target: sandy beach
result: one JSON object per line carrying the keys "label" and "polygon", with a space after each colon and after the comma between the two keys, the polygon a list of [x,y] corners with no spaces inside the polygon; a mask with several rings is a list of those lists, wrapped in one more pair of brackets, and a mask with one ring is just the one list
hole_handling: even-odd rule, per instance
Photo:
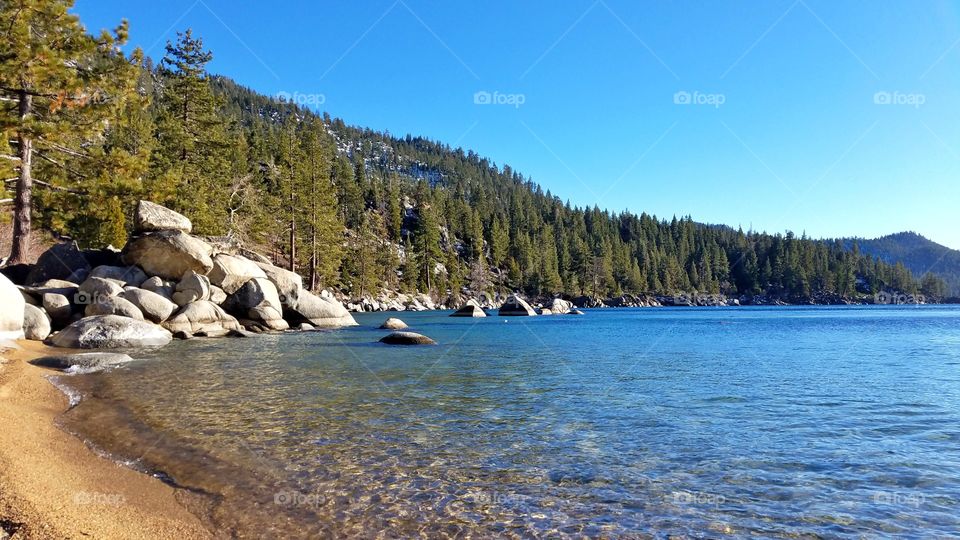
{"label": "sandy beach", "polygon": [[98,456],[79,439],[58,429],[54,423],[56,416],[68,408],[68,398],[46,379],[55,372],[30,365],[27,360],[43,355],[47,348],[39,343],[20,341],[17,349],[0,351],[0,427],[0,510],[0,538],[6,538],[4,530],[15,539],[42,539],[91,538],[104,539],[167,538],[188,539],[213,537],[199,520],[177,502],[174,489],[158,480]]}

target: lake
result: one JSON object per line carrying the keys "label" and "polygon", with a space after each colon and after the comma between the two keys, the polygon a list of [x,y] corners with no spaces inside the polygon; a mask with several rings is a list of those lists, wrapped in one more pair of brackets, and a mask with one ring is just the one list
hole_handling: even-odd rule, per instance
{"label": "lake", "polygon": [[[588,310],[584,316],[459,319],[442,312],[357,314],[357,328],[233,339],[178,341],[111,372],[61,377],[84,395],[83,402],[60,418],[63,426],[112,456],[182,488],[177,497],[215,529],[242,536],[521,537],[781,537],[946,536],[960,533],[960,306],[858,307],[669,308]],[[402,348],[378,344],[380,323],[392,314],[441,343],[437,346]]]}

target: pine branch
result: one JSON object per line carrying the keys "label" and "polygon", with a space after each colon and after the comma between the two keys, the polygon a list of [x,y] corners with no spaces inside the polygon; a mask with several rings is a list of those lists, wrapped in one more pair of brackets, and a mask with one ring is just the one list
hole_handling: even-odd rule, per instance
{"label": "pine branch", "polygon": [[[69,173],[84,179],[88,177],[83,174],[71,169],[65,165],[53,159],[38,151],[37,150],[36,155],[40,158],[60,167]],[[82,194],[79,192],[70,191],[66,188],[57,188],[48,184],[48,187],[73,193]],[[39,184],[42,184],[42,182],[35,180],[33,181]]]}

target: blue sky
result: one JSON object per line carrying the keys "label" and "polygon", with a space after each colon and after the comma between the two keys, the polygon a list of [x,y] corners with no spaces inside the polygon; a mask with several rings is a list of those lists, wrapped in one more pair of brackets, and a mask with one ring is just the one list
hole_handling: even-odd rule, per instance
{"label": "blue sky", "polygon": [[286,93],[354,124],[398,134],[422,135],[468,149],[515,168],[572,204],[650,212],[662,217],[691,214],[696,220],[772,232],[790,230],[816,237],[877,236],[909,229],[960,250],[960,7],[947,0],[905,2],[798,0],[703,2],[681,0],[646,2],[612,0],[452,2],[411,0],[264,3],[238,0],[166,0],[162,2],[78,0],[74,10],[92,32],[129,19],[132,43],[158,59],[175,32],[191,26],[215,55],[210,68],[268,95]]}

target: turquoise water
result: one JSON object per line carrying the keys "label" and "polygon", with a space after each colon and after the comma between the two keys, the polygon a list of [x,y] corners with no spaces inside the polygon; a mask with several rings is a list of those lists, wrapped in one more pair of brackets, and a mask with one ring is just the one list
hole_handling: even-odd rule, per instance
{"label": "turquoise water", "polygon": [[86,399],[64,417],[64,424],[106,450],[183,488],[180,499],[215,529],[240,536],[408,536],[779,537],[947,536],[960,534],[960,314],[957,307],[892,307],[689,308],[590,310],[583,316],[467,319],[447,318],[448,312],[399,314],[413,329],[435,338],[440,346],[400,348],[375,343],[386,332],[375,328],[390,314],[359,314],[360,328],[237,339],[179,341],[119,370],[72,378]]}

